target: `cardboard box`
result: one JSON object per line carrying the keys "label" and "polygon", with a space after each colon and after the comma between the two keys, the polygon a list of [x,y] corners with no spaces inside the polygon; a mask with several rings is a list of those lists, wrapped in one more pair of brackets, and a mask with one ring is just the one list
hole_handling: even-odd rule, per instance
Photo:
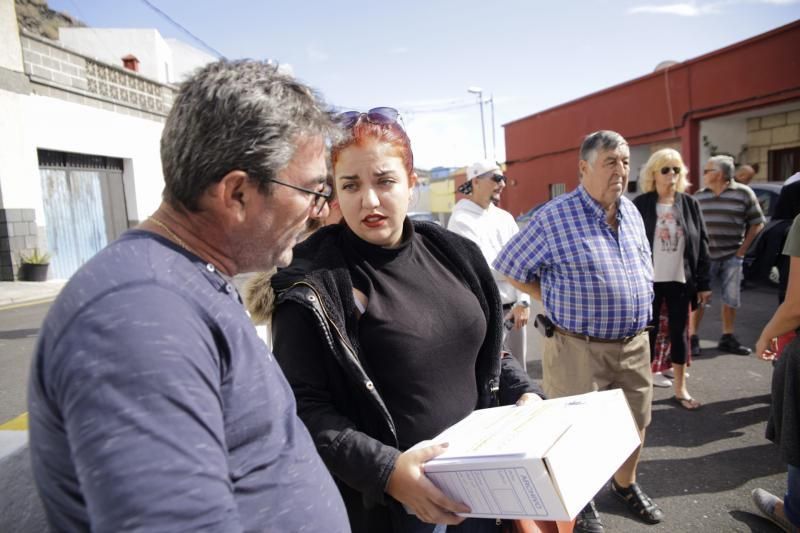
{"label": "cardboard box", "polygon": [[640,443],[638,430],[622,391],[612,390],[544,401],[531,406],[507,406],[476,411],[435,438],[432,442],[450,442],[448,451],[425,464],[425,472],[435,485],[452,499],[468,504],[473,512],[464,516],[494,518],[531,518],[545,520],[571,520],[600,489]]}

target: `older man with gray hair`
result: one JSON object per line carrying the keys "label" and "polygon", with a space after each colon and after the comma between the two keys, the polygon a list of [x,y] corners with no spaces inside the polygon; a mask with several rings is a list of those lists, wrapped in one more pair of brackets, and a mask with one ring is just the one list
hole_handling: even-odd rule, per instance
{"label": "older man with gray hair", "polygon": [[297,412],[291,390],[272,354],[256,334],[231,279],[235,274],[289,265],[293,247],[310,217],[325,216],[330,189],[326,182],[325,142],[336,130],[322,101],[307,87],[268,64],[255,61],[222,61],[208,65],[182,85],[163,129],[161,152],[165,183],[162,204],[152,216],[93,257],[68,282],[46,318],[35,353],[29,385],[30,445],[34,475],[51,527],[67,531],[351,531],[343,501]]}
{"label": "older man with gray hair", "polygon": [[[704,188],[695,194],[705,221],[709,238],[710,274],[712,287],[721,291],[722,334],[717,347],[722,351],[739,355],[748,355],[752,353],[751,349],[742,345],[734,335],[734,326],[736,311],[739,306],[743,259],[751,243],[764,226],[765,220],[756,195],[748,186],[734,180],[735,167],[733,158],[725,155],[716,155],[707,160],[703,173]],[[699,307],[692,313],[691,328],[691,349],[693,357],[701,354],[697,332],[704,314],[704,307]]]}
{"label": "older man with gray hair", "polygon": [[[559,397],[619,387],[626,396],[643,442],[646,428],[651,420],[652,380],[648,334],[646,328],[651,317],[653,273],[649,244],[639,211],[623,194],[627,187],[630,155],[628,144],[622,136],[612,131],[599,131],[586,136],[580,149],[579,168],[581,183],[574,191],[551,200],[535,214],[526,228],[512,238],[494,262],[494,268],[507,276],[512,285],[542,300],[547,317],[536,317],[548,324],[543,357],[543,389],[549,397]],[[611,490],[624,501],[633,515],[650,524],[663,520],[663,513],[636,483],[636,472],[641,450],[640,446],[617,471],[611,480]],[[603,532],[603,525],[591,501],[577,517],[575,532]]]}

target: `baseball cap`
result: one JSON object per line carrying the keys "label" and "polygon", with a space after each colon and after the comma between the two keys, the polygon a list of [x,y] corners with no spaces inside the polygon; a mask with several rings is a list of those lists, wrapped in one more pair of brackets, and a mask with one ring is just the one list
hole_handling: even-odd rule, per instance
{"label": "baseball cap", "polygon": [[495,162],[487,159],[488,160],[481,160],[474,163],[467,168],[466,174],[466,178],[468,181],[476,177],[489,173],[503,174],[503,172],[499,165]]}

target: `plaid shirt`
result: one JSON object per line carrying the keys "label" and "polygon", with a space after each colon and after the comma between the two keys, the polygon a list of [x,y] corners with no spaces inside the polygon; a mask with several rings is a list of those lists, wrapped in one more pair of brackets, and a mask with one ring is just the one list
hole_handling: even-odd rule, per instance
{"label": "plaid shirt", "polygon": [[515,280],[525,283],[540,281],[544,306],[549,317],[561,328],[573,332],[606,339],[617,339],[634,334],[647,326],[652,314],[653,274],[650,248],[639,211],[626,197],[620,199],[617,217],[619,230],[615,233],[606,221],[606,212],[588,194],[581,185],[576,190],[558,197],[539,210],[526,228],[509,241],[493,263],[495,269]]}

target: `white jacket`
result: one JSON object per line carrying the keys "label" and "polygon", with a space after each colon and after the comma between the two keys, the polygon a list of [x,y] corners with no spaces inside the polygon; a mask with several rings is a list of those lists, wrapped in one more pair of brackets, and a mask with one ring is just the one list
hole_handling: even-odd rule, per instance
{"label": "white jacket", "polygon": [[[454,208],[447,229],[465,237],[477,243],[487,262],[491,266],[496,257],[505,245],[519,230],[518,226],[510,213],[491,204],[488,209],[484,209],[470,199],[461,199]],[[507,282],[502,274],[492,269],[492,273],[498,287],[503,304],[508,304],[520,301],[529,301],[529,296],[515,289],[511,284]]]}

